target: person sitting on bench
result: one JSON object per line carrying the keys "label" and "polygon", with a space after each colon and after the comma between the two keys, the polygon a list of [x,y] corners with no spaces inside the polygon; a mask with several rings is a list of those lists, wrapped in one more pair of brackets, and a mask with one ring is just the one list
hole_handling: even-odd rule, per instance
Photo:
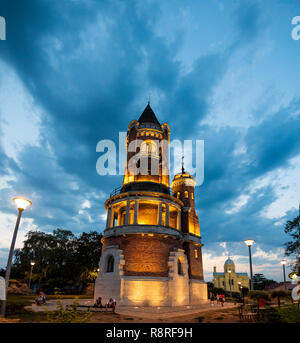
{"label": "person sitting on bench", "polygon": [[111,298],[110,298],[106,305],[106,310],[107,312],[107,308],[112,308],[114,313],[115,311],[116,303],[115,299]]}
{"label": "person sitting on bench", "polygon": [[98,297],[96,300],[96,304],[95,302],[94,307],[100,308],[104,308],[104,306],[102,304],[102,297]]}

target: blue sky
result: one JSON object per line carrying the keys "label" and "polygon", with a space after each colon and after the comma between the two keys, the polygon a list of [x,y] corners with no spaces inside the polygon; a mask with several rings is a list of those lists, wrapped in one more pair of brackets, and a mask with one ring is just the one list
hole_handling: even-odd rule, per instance
{"label": "blue sky", "polygon": [[285,221],[297,216],[300,197],[300,182],[299,178],[300,156],[299,66],[300,42],[292,39],[292,18],[300,14],[300,3],[292,0],[238,1],[97,1],[85,0],[59,1],[0,1],[0,15],[6,19],[6,41],[0,41],[0,266],[5,266],[16,215],[11,199],[18,193],[32,199],[33,206],[25,212],[16,246],[21,247],[25,234],[31,229],[50,231],[58,227],[71,230],[76,233],[93,230],[103,231],[106,217],[104,203],[112,189],[121,185],[122,176],[99,176],[96,172],[97,142],[102,139],[111,139],[117,142],[120,131],[126,131],[129,121],[139,118],[151,94],[151,105],[160,122],[168,122],[173,139],[203,139],[205,143],[205,181],[196,191],[196,203],[204,246],[203,253],[206,280],[210,281],[214,264],[221,271],[226,258],[229,254],[236,263],[238,272],[248,271],[248,251],[242,240],[251,236],[256,242],[253,248],[254,272],[263,272],[267,277],[282,280],[282,270],[279,262],[284,253],[283,245],[288,239],[283,230]]}

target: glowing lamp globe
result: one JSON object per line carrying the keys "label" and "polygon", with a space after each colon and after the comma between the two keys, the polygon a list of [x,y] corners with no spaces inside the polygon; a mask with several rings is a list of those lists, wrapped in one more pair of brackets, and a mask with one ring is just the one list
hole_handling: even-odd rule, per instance
{"label": "glowing lamp globe", "polygon": [[20,210],[24,210],[33,203],[30,203],[32,202],[26,199],[27,198],[18,197],[16,198],[13,199],[13,200],[17,206],[18,209]]}
{"label": "glowing lamp globe", "polygon": [[286,265],[287,261],[286,260],[282,260],[279,262],[283,265]]}
{"label": "glowing lamp globe", "polygon": [[33,262],[29,263],[33,266],[35,265],[35,262]]}
{"label": "glowing lamp globe", "polygon": [[243,241],[245,242],[245,243],[248,247],[253,245],[254,241],[253,239],[247,239]]}

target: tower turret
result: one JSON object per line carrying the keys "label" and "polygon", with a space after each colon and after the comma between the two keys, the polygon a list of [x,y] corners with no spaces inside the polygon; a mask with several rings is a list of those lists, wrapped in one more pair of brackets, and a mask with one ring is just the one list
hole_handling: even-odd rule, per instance
{"label": "tower turret", "polygon": [[168,123],[160,124],[155,115],[149,103],[148,103],[145,109],[139,119],[131,121],[128,127],[126,144],[127,152],[127,160],[122,190],[126,191],[133,190],[145,190],[151,188],[154,190],[161,191],[165,193],[169,193],[169,156],[168,158],[170,133]]}
{"label": "tower turret", "polygon": [[196,183],[192,175],[185,171],[183,164],[181,172],[175,175],[171,185],[173,195],[183,202],[184,204],[182,216],[182,227],[185,232],[200,236],[200,232],[199,221],[195,208],[194,194]]}

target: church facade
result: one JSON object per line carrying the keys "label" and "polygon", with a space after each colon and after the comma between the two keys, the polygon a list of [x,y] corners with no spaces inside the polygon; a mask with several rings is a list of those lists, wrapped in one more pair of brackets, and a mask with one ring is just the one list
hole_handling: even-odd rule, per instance
{"label": "church facade", "polygon": [[207,286],[203,277],[202,252],[202,246],[198,216],[196,212],[194,195],[195,183],[193,176],[184,170],[183,165],[181,172],[175,175],[170,188],[169,171],[169,153],[170,131],[168,123],[160,124],[149,103],[138,120],[131,121],[128,127],[126,144],[127,152],[127,160],[122,186],[111,193],[105,204],[107,212],[107,220],[102,241],[102,253],[99,264],[99,270],[95,285],[94,299],[101,296],[104,301],[114,297],[119,305],[138,306],[176,306],[198,304],[207,299]]}
{"label": "church facade", "polygon": [[232,259],[228,258],[224,264],[224,272],[217,272],[215,266],[213,272],[213,279],[214,287],[218,288],[222,288],[229,292],[234,292],[239,293],[241,292],[241,288],[245,288],[250,289],[250,281],[247,273],[243,272],[239,272],[239,273],[235,271],[235,265]]}

